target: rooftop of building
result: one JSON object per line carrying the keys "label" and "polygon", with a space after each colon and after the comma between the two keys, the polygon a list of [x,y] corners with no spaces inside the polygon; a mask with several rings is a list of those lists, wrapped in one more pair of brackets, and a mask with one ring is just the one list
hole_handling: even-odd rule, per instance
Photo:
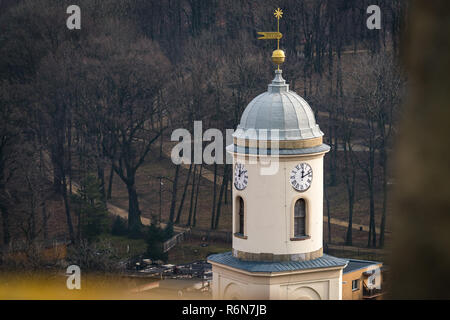
{"label": "rooftop of building", "polygon": [[348,263],[346,267],[342,270],[344,274],[348,273],[369,267],[369,266],[382,264],[381,262],[365,260],[349,259],[348,258]]}
{"label": "rooftop of building", "polygon": [[285,272],[303,270],[325,268],[339,267],[346,266],[348,262],[347,260],[335,257],[325,254],[321,257],[313,260],[303,261],[268,262],[246,261],[241,260],[233,256],[231,252],[225,252],[227,253],[215,254],[208,257],[208,261],[224,265],[249,272],[273,273],[280,272]]}

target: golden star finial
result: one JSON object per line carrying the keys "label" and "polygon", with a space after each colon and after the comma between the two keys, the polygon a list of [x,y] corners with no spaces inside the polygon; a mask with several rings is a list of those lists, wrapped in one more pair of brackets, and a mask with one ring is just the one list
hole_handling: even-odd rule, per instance
{"label": "golden star finial", "polygon": [[274,13],[275,17],[278,19],[282,18],[283,12],[280,8],[277,8]]}

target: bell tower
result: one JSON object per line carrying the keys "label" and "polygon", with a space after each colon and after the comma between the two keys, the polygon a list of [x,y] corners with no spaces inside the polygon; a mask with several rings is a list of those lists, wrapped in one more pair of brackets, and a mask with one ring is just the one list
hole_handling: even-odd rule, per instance
{"label": "bell tower", "polygon": [[[313,111],[306,101],[290,89],[283,77],[280,65],[285,61],[285,53],[278,47],[282,34],[278,32],[261,32],[261,39],[277,39],[277,48],[271,58],[277,66],[274,78],[267,91],[259,95],[250,102],[243,113],[240,122],[233,136],[233,144],[226,148],[233,158],[233,239],[231,252],[209,256],[208,261],[213,265],[213,297],[217,299],[342,299],[342,271],[348,261],[323,254],[323,160],[330,147],[323,143],[323,134],[316,122]],[[278,9],[274,12],[278,25],[283,13]]]}

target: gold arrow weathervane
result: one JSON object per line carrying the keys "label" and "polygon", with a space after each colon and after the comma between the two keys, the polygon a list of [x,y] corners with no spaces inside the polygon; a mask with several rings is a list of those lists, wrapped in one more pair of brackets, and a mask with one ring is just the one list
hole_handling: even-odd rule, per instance
{"label": "gold arrow weathervane", "polygon": [[277,50],[274,50],[272,56],[272,61],[278,66],[278,70],[280,70],[280,66],[285,60],[285,54],[283,50],[280,50],[279,45],[280,39],[282,38],[282,34],[279,31],[279,21],[283,14],[283,11],[279,8],[277,8],[274,13],[274,15],[277,19],[277,32],[258,32],[258,34],[262,36],[257,39],[267,39],[272,40],[276,39],[277,41]]}

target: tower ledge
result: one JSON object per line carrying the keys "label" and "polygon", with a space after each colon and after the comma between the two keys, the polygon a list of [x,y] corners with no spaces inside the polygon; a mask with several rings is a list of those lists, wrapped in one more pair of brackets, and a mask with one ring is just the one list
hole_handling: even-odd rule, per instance
{"label": "tower ledge", "polygon": [[349,264],[347,260],[324,254],[320,257],[312,260],[304,261],[282,261],[272,262],[250,261],[243,261],[233,256],[232,252],[225,252],[227,253],[215,254],[208,257],[208,262],[222,265],[248,272],[255,273],[270,273],[291,272],[296,271],[338,267],[342,268]]}

